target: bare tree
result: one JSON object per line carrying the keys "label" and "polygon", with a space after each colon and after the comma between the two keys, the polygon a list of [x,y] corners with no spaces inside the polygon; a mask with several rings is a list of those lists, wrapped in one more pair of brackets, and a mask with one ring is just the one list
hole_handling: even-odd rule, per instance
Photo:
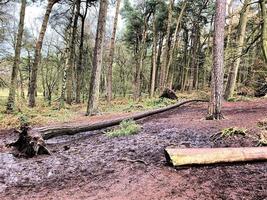
{"label": "bare tree", "polygon": [[100,2],[100,6],[98,20],[96,37],[93,58],[93,66],[92,70],[91,81],[89,87],[89,96],[87,108],[87,115],[92,115],[97,109],[99,98],[100,77],[101,73],[102,63],[103,48],[104,42],[105,29],[107,12],[108,4],[108,0],[101,0]]}
{"label": "bare tree", "polygon": [[23,33],[24,29],[24,24],[26,5],[26,0],[21,0],[21,4],[20,17],[19,25],[16,43],[15,52],[15,56],[12,70],[11,81],[10,86],[8,99],[7,106],[6,108],[7,112],[12,112],[14,109],[15,99],[17,75],[18,73],[20,61],[20,54],[21,50]]}
{"label": "bare tree", "polygon": [[35,97],[37,86],[37,77],[38,67],[41,55],[42,45],[43,45],[43,41],[47,27],[50,15],[53,7],[59,0],[48,0],[48,4],[47,5],[45,15],[42,24],[38,39],[36,43],[35,50],[34,60],[31,73],[31,76],[29,88],[29,107],[35,107],[36,102],[35,101]]}
{"label": "bare tree", "polygon": [[209,114],[208,119],[218,119],[218,120],[223,118],[221,111],[222,103],[223,83],[223,79],[224,57],[224,29],[225,25],[226,7],[226,1],[224,0],[217,0],[216,3],[216,10],[214,26],[213,48],[213,60],[212,77],[211,92],[211,96],[209,108]]}
{"label": "bare tree", "polygon": [[238,38],[237,44],[236,47],[237,49],[235,62],[231,65],[230,69],[224,97],[226,100],[232,97],[234,93],[238,71],[241,60],[242,52],[244,44],[246,29],[248,19],[248,15],[249,7],[250,0],[245,0],[244,2],[243,9],[241,10],[239,23]]}
{"label": "bare tree", "polygon": [[111,39],[110,44],[110,48],[108,64],[108,68],[107,85],[107,98],[109,104],[112,98],[112,69],[113,61],[115,46],[115,40],[117,27],[119,11],[121,0],[117,0],[116,4],[116,8],[114,20],[113,25],[113,30]]}

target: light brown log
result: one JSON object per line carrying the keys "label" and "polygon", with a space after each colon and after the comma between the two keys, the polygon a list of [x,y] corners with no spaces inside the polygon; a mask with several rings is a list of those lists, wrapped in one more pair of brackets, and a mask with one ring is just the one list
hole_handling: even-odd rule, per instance
{"label": "light brown log", "polygon": [[243,162],[252,161],[260,161],[264,160],[267,161],[267,147],[253,147],[231,148],[179,148],[167,147],[165,150],[165,154],[167,162],[173,166],[196,165],[203,165],[221,163]]}
{"label": "light brown log", "polygon": [[97,130],[107,128],[112,126],[119,125],[123,120],[134,119],[132,120],[137,120],[153,115],[168,111],[172,109],[177,108],[183,105],[195,102],[208,102],[205,100],[189,100],[181,102],[162,108],[135,114],[131,116],[127,117],[123,117],[118,119],[104,121],[97,123],[85,125],[73,125],[67,126],[49,127],[35,128],[30,131],[37,132],[46,140],[55,137],[63,135],[73,135],[77,133],[82,132]]}

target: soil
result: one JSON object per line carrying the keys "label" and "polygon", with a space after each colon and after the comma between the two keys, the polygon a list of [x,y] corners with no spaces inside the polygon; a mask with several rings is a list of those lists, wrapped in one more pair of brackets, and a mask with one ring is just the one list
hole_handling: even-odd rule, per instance
{"label": "soil", "polygon": [[[52,152],[52,156],[39,156],[29,159],[14,157],[4,145],[16,139],[17,135],[11,131],[3,131],[0,135],[0,196],[2,200],[8,199],[83,199],[98,200],[102,199],[117,200],[160,200],[225,199],[267,200],[267,162],[240,163],[174,168],[167,165],[164,155],[164,148],[171,145],[182,147],[228,147],[253,146],[257,144],[256,138],[260,131],[257,126],[257,122],[267,117],[267,100],[262,99],[251,102],[224,103],[223,115],[226,119],[219,121],[211,121],[205,120],[207,109],[207,103],[196,103],[187,105],[137,122],[142,125],[142,131],[138,134],[130,136],[115,138],[110,138],[102,134],[102,131],[80,133],[72,136],[63,136],[47,140],[48,147]],[[246,128],[250,136],[236,136],[214,142],[210,141],[210,136],[219,132],[222,128],[233,127]]]}

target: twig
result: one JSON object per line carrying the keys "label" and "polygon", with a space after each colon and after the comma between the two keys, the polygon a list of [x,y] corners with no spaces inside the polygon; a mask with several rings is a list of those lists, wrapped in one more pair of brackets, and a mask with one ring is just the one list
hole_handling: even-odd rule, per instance
{"label": "twig", "polygon": [[149,164],[144,161],[139,159],[130,159],[126,158],[122,158],[117,160],[118,161],[123,161],[130,162],[134,163],[137,162],[141,163],[145,165],[147,165]]}

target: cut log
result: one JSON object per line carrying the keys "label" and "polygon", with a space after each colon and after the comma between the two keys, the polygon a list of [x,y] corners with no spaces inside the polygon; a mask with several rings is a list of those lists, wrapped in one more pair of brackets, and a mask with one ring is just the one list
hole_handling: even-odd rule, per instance
{"label": "cut log", "polygon": [[61,126],[55,127],[51,127],[35,128],[30,131],[35,132],[36,132],[40,134],[45,140],[55,137],[63,135],[72,135],[81,132],[92,131],[106,128],[118,125],[124,120],[128,120],[130,119],[137,120],[150,116],[164,112],[181,106],[189,103],[198,102],[207,102],[207,100],[189,100],[178,103],[162,108],[150,111],[148,111],[132,115],[132,116],[120,118],[118,119],[105,121],[97,123],[85,125]]}
{"label": "cut log", "polygon": [[165,88],[163,92],[160,97],[161,98],[166,98],[174,100],[178,99],[178,98],[173,90],[169,89],[170,88]]}
{"label": "cut log", "polygon": [[168,147],[165,150],[165,156],[168,164],[174,166],[197,165],[203,165],[221,163],[243,162],[252,161],[258,161],[267,160],[267,147],[253,147],[231,148],[186,148],[188,149]]}

